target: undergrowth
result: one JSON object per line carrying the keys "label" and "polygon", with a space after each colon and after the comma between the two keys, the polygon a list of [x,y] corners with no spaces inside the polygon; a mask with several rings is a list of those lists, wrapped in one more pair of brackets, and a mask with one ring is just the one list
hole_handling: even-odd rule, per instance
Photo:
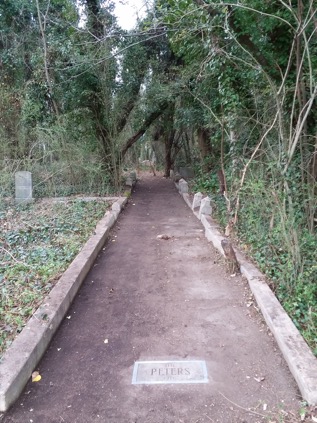
{"label": "undergrowth", "polygon": [[[316,356],[317,356],[317,265],[316,261],[317,241],[316,233],[309,232],[303,221],[302,205],[300,201],[292,203],[292,208],[287,205],[287,197],[273,185],[262,179],[258,172],[256,177],[245,183],[240,193],[240,206],[237,225],[235,226],[233,235],[238,241],[241,247],[256,263],[262,272],[266,274],[275,293]],[[238,181],[228,180],[231,203],[231,215],[227,209],[227,204],[223,196],[217,193],[219,186],[216,176],[200,175],[194,182],[193,188],[194,192],[201,191],[207,194],[212,198],[213,206],[213,215],[223,228],[228,224],[228,219],[232,218],[237,198],[231,193],[237,192],[235,185]]]}
{"label": "undergrowth", "polygon": [[34,159],[25,160],[22,162],[15,160],[5,161],[0,159],[0,202],[2,198],[13,198],[15,194],[15,180],[14,175],[17,170],[29,170],[32,174],[33,198],[56,197],[61,197],[75,195],[79,195],[83,193],[100,196],[108,195],[114,192],[113,184],[111,183],[109,175],[104,170],[102,164],[97,161],[94,157],[89,156],[89,159],[84,158],[71,161],[61,160],[42,163]]}
{"label": "undergrowth", "polygon": [[79,251],[83,244],[93,232],[97,222],[104,214],[108,205],[105,201],[86,201],[78,199],[74,199],[63,202],[41,201],[32,204],[16,207],[2,204],[0,211],[0,225],[1,229],[0,246],[0,357],[10,344],[14,338],[23,328],[28,320],[39,306],[45,296],[52,288],[59,277]]}

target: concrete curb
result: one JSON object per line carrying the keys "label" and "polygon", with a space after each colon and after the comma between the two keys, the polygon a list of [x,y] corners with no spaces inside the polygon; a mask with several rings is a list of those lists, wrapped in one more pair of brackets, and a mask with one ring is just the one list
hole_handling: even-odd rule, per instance
{"label": "concrete curb", "polygon": [[105,242],[111,228],[116,221],[122,209],[127,202],[127,198],[121,196],[112,206],[111,211],[107,211],[105,215],[98,223],[96,227],[95,232],[86,243],[82,249],[61,277],[50,293],[6,352],[0,364],[0,411],[5,411],[16,401],[48,346],[53,336],[58,328],[81,285],[84,279]]}
{"label": "concrete curb", "polygon": [[[280,349],[298,386],[303,398],[310,405],[317,405],[317,359],[276,297],[265,281],[265,276],[251,263],[246,258],[241,252],[235,250],[240,267],[241,272],[247,279],[252,292],[267,324],[273,334]],[[219,227],[215,221],[209,216],[203,214],[200,219],[205,229],[205,237],[224,255],[221,245],[221,241],[224,237],[217,228]],[[189,200],[188,194],[181,194],[187,204],[191,207]],[[198,213],[194,211],[195,216],[199,219]]]}

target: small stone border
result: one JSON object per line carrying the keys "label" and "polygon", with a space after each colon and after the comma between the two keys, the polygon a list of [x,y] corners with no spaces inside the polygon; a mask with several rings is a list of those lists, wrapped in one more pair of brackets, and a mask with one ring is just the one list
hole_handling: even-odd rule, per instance
{"label": "small stone border", "polygon": [[[310,405],[317,405],[317,359],[274,294],[265,281],[265,276],[258,270],[256,266],[249,262],[241,252],[235,250],[236,256],[239,263],[241,272],[247,279],[252,292],[267,324],[273,334],[280,349],[298,386],[304,400]],[[186,181],[182,180],[181,183],[175,183],[176,187],[186,203],[192,210],[194,214],[202,223],[205,228],[205,236],[219,251],[223,256],[224,254],[220,241],[224,238],[218,229],[219,227],[213,219],[209,215],[201,213],[201,209],[191,207],[195,205],[195,201],[192,205],[188,192],[188,187]]]}
{"label": "small stone border", "polygon": [[[94,233],[84,246],[38,309],[5,353],[0,364],[0,412],[6,411],[16,401],[47,348],[50,342],[67,312],[81,285],[104,244],[111,229],[127,201],[126,197],[119,197],[112,205],[111,211],[107,211],[105,215],[98,223]],[[132,190],[134,183],[128,187]]]}

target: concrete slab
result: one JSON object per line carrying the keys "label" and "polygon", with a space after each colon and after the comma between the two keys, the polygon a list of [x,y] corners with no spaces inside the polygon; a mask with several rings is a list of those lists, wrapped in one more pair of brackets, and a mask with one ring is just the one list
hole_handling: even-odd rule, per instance
{"label": "concrete slab", "polygon": [[180,179],[178,185],[179,190],[181,194],[189,193],[188,192],[188,184],[184,179]]}
{"label": "concrete slab", "polygon": [[208,374],[205,360],[165,360],[163,361],[139,361],[134,364],[132,384],[144,384],[148,385],[157,384],[171,384],[180,383],[184,384],[191,383],[208,383]]}
{"label": "concrete slab", "polygon": [[200,207],[201,201],[203,197],[203,194],[200,192],[196,193],[195,194],[193,200],[192,205],[191,207],[193,211],[198,207],[199,209]]}

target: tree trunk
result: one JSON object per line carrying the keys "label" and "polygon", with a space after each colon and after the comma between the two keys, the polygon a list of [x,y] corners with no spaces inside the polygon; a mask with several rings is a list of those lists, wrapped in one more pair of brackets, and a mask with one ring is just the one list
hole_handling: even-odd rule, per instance
{"label": "tree trunk", "polygon": [[164,111],[167,107],[169,103],[163,103],[160,108],[160,109],[150,114],[141,127],[133,136],[128,139],[123,147],[122,146],[121,153],[121,158],[122,160],[129,148],[131,148],[134,143],[137,142],[146,131],[151,124],[160,116],[161,116]]}
{"label": "tree trunk", "polygon": [[88,13],[88,24],[91,31],[91,32],[95,37],[100,38],[103,36],[104,32],[103,24],[99,18],[100,14],[100,1],[98,0],[86,0],[87,9]]}
{"label": "tree trunk", "polygon": [[212,147],[210,143],[210,132],[208,129],[204,128],[199,128],[197,131],[198,146],[200,151],[201,159],[203,164],[203,168],[204,172],[209,172],[212,170],[212,166],[210,158],[213,156]]}
{"label": "tree trunk", "polygon": [[[237,23],[235,19],[235,11],[233,6],[228,6],[229,15],[228,16],[228,23],[231,29],[234,33],[237,40],[253,57],[272,77],[272,66],[266,56],[262,53],[258,47],[253,41],[249,34],[244,32],[239,28]],[[218,12],[214,7],[203,0],[194,0],[197,6],[203,7],[210,16],[213,17],[217,16]],[[276,73],[275,80],[277,75],[279,79],[279,69],[274,69]]]}
{"label": "tree trunk", "polygon": [[173,128],[165,138],[164,143],[165,141],[165,169],[164,176],[169,178],[170,174],[170,170],[172,169],[174,162],[172,155],[172,150],[176,131]]}
{"label": "tree trunk", "polygon": [[43,49],[43,56],[45,76],[48,92],[48,101],[50,102],[57,117],[59,116],[59,109],[54,97],[53,91],[52,80],[53,79],[49,72],[50,65],[49,67],[48,53],[46,35],[45,30],[46,32],[46,24],[48,8],[45,14],[42,21],[41,13],[39,4],[39,0],[36,0],[36,5],[38,17],[39,26],[42,39]]}

